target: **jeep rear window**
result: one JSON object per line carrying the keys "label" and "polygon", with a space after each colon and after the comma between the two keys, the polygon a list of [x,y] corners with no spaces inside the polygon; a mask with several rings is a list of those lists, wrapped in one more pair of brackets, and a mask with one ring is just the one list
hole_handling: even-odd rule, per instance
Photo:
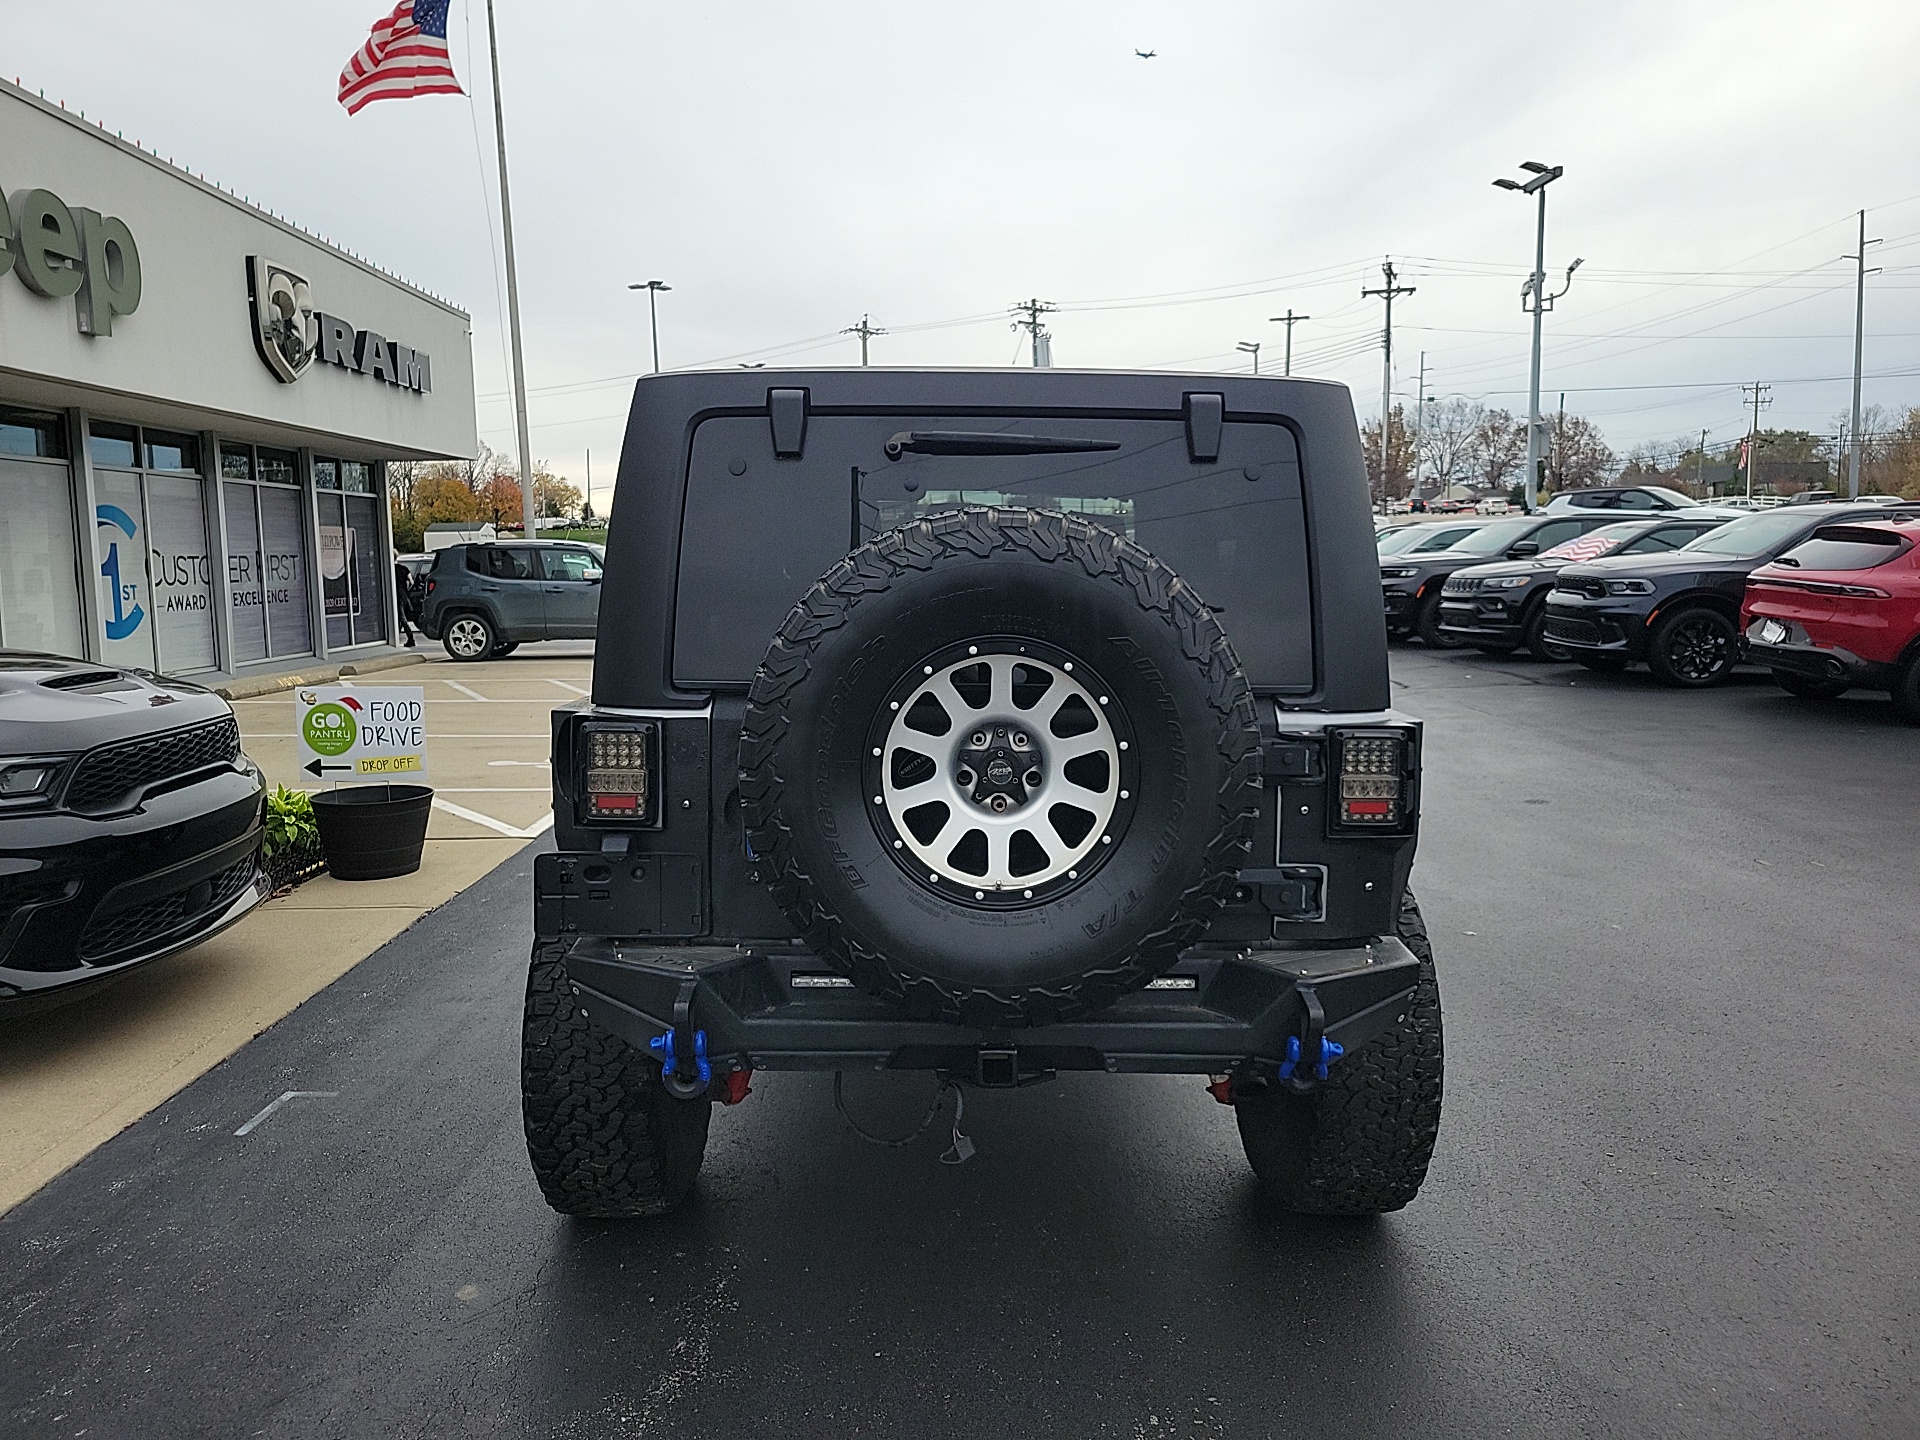
{"label": "jeep rear window", "polygon": [[[774,460],[765,416],[710,419],[694,435],[684,516],[675,627],[674,680],[689,689],[748,684],[772,634],[812,582],[857,543],[921,516],[966,505],[1005,504],[1064,510],[1115,530],[1149,549],[1187,579],[1220,616],[1254,686],[1304,692],[1313,685],[1311,604],[1299,463],[1291,430],[1273,423],[1232,422],[1224,425],[1218,462],[1190,462],[1182,421],[1048,416],[809,416],[803,459]],[[902,431],[996,432],[1119,442],[1116,450],[1077,454],[885,456],[884,441]]]}

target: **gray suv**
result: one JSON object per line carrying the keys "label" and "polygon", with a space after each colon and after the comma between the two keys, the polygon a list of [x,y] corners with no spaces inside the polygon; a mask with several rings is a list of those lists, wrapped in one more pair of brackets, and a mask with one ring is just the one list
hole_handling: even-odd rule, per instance
{"label": "gray suv", "polygon": [[580,543],[534,541],[458,545],[439,551],[425,581],[420,627],[430,639],[440,639],[449,656],[458,661],[476,661],[503,656],[528,640],[593,638],[596,630],[604,556],[599,547]]}

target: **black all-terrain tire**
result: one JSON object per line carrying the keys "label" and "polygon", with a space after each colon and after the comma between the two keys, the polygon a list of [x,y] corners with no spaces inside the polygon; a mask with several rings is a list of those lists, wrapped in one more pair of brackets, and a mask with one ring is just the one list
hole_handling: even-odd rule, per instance
{"label": "black all-terrain tire", "polygon": [[1575,658],[1571,650],[1548,637],[1545,632],[1546,613],[1544,602],[1536,602],[1524,622],[1522,645],[1534,659],[1543,663],[1569,663]]}
{"label": "black all-terrain tire", "polygon": [[1437,586],[1430,594],[1418,603],[1413,627],[1414,631],[1425,644],[1432,648],[1447,649],[1460,649],[1464,642],[1458,638],[1447,634],[1440,629],[1440,607],[1442,595],[1441,588]]}
{"label": "black all-terrain tire", "polygon": [[1896,717],[1908,723],[1920,724],[1920,650],[1903,661],[1897,670],[1891,688],[1892,705]]}
{"label": "black all-terrain tire", "polygon": [[458,662],[469,663],[487,660],[495,654],[500,643],[497,631],[485,615],[476,611],[462,611],[447,617],[442,634],[443,647],[450,658]]}
{"label": "black all-terrain tire", "polygon": [[650,1217],[665,1214],[684,1200],[694,1184],[704,1153],[712,1105],[710,1099],[676,1100],[663,1087],[658,1064],[593,1023],[575,1001],[563,962],[564,945],[536,944],[532,953],[523,1021],[522,1078],[523,1122],[531,1164],[548,1205],[566,1215],[606,1218]]}
{"label": "black all-terrain tire", "polygon": [[1573,658],[1581,666],[1596,673],[1613,674],[1625,671],[1630,662],[1626,656],[1615,654],[1591,654],[1575,652]]}
{"label": "black all-terrain tire", "polygon": [[[1018,508],[970,508],[938,513],[875,538],[839,563],[808,591],[774,636],[753,682],[739,753],[741,793],[751,847],[770,872],[772,894],[807,945],[869,992],[895,1001],[913,1016],[985,1027],[1036,1026],[1091,1012],[1146,984],[1198,940],[1231,895],[1247,853],[1258,802],[1258,734],[1250,687],[1219,621],[1184,580],[1138,545],[1082,518]],[[1115,736],[1113,789],[1125,805],[1059,853],[1106,832],[1074,870],[1023,896],[1009,884],[990,894],[915,865],[880,798],[891,714],[934,667],[968,663],[976,645],[986,658],[1046,660],[1095,694]]]}
{"label": "black all-terrain tire", "polygon": [[1679,688],[1705,688],[1720,684],[1730,676],[1737,657],[1738,635],[1734,623],[1717,610],[1698,605],[1670,612],[1658,621],[1648,639],[1647,659],[1650,670],[1660,683]]}
{"label": "black all-terrain tire", "polygon": [[1851,688],[1847,681],[1807,676],[1781,670],[1772,670],[1771,675],[1776,684],[1789,694],[1799,698],[1823,700],[1837,698]]}
{"label": "black all-terrain tire", "polygon": [[1402,1208],[1415,1197],[1425,1177],[1437,1136],[1444,1085],[1441,1007],[1431,947],[1416,901],[1408,891],[1403,898],[1397,934],[1421,962],[1419,980],[1395,1026],[1332,1065],[1328,1079],[1303,1094],[1278,1083],[1236,1095],[1235,1110],[1246,1155],[1263,1187],[1289,1209],[1303,1213],[1357,1215],[1378,1214]]}

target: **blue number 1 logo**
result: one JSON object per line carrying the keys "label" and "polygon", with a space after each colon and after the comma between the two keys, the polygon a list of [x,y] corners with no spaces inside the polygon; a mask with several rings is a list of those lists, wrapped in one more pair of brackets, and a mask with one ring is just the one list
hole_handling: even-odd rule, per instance
{"label": "blue number 1 logo", "polygon": [[[144,617],[144,611],[137,601],[138,583],[122,583],[117,540],[109,538],[106,555],[101,565],[101,574],[110,581],[113,613],[106,621],[105,628],[108,640],[125,640],[136,631]],[[137,536],[137,526],[124,510],[112,505],[103,504],[96,507],[97,525],[101,528],[118,528],[129,542]]]}

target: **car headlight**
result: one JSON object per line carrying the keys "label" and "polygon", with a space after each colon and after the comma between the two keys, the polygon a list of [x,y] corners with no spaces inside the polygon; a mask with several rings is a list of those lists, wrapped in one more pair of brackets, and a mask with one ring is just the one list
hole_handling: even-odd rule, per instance
{"label": "car headlight", "polygon": [[1413,567],[1381,567],[1380,574],[1382,580],[1401,579],[1410,578],[1417,574],[1417,569]]}
{"label": "car headlight", "polygon": [[71,757],[37,757],[35,758],[0,761],[0,806],[30,803],[48,798],[61,774]]}
{"label": "car headlight", "polygon": [[1652,581],[1641,579],[1608,580],[1606,587],[1608,595],[1650,595],[1654,593],[1655,587]]}
{"label": "car headlight", "polygon": [[1522,587],[1530,583],[1532,577],[1524,575],[1491,578],[1482,582],[1481,589],[1509,589]]}

